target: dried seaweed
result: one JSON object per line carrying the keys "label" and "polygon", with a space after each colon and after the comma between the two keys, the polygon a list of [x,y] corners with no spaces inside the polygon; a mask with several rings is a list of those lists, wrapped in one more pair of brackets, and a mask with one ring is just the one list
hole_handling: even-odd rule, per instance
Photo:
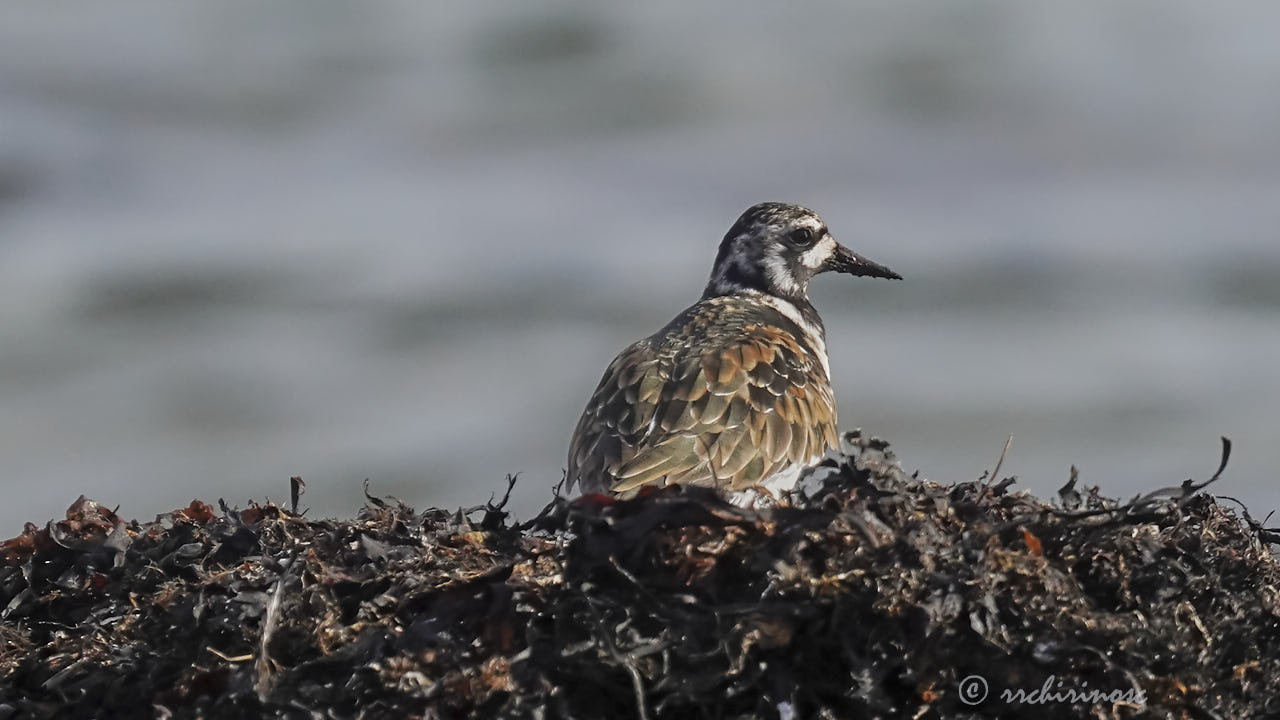
{"label": "dried seaweed", "polygon": [[[655,491],[634,500],[558,497],[527,524],[513,523],[502,500],[466,510],[417,512],[397,501],[373,497],[354,520],[313,520],[296,513],[301,480],[293,481],[290,510],[270,504],[218,511],[199,501],[147,523],[129,522],[83,497],[59,520],[0,544],[0,717],[557,717],[572,718],[923,717],[1260,717],[1280,715],[1280,563],[1270,548],[1278,533],[1201,491],[1220,476],[1117,502],[1078,487],[1075,473],[1053,504],[1010,490],[1011,480],[940,485],[905,474],[885,443],[853,433],[845,437],[847,454],[824,464],[803,492],[780,507],[741,508],[699,489]],[[1063,702],[1019,707],[994,696],[999,688],[1037,688],[1054,676],[1093,688],[1141,688],[1145,702]],[[970,706],[961,682],[980,675],[994,692]]]}

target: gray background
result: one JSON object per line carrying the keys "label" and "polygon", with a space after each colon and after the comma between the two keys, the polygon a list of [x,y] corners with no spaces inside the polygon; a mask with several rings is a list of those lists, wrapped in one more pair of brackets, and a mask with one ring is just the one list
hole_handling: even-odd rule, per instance
{"label": "gray background", "polygon": [[476,504],[520,471],[515,509],[527,518],[561,476],[569,431],[605,365],[624,344],[654,330],[698,296],[723,231],[747,205],[762,200],[799,201],[820,211],[843,242],[903,273],[904,283],[819,278],[813,297],[826,322],[842,423],[889,438],[906,464],[943,483],[972,479],[993,465],[1009,432],[1016,436],[1004,468],[1040,494],[1053,491],[1077,463],[1084,481],[1121,495],[1210,474],[1224,433],[1238,450],[1219,491],[1246,499],[1259,517],[1280,503],[1280,237],[1280,12],[1274,4],[1162,2],[768,4],[600,3],[218,3],[8,4],[0,22],[0,537],[57,515],[81,493],[145,519],[192,499],[286,497],[288,476],[304,475],[315,514],[351,514],[361,501],[361,480],[418,506]]}

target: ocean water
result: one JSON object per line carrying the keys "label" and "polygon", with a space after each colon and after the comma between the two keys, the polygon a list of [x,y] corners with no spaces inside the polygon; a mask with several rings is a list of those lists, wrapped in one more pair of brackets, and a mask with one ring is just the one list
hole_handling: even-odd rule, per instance
{"label": "ocean water", "polygon": [[229,0],[201,6],[37,3],[9,7],[0,26],[0,537],[59,515],[81,493],[142,519],[199,499],[286,499],[289,476],[303,475],[313,514],[351,514],[362,500],[362,483],[416,505],[479,505],[519,472],[513,509],[529,517],[561,478],[569,432],[609,359],[698,298],[721,235],[744,207],[761,200],[795,200],[819,210],[842,242],[905,275],[903,283],[822,277],[812,296],[825,321],[842,423],[889,439],[906,466],[943,483],[972,479],[994,465],[1009,434],[1015,438],[1002,470],[1036,493],[1052,493],[1077,465],[1083,482],[1123,496],[1212,474],[1224,434],[1236,449],[1218,492],[1243,499],[1260,519],[1280,503],[1280,92],[1280,52],[1270,31],[1280,14],[1272,5],[1133,2],[930,5],[894,2],[744,9],[737,5],[531,3],[515,8],[465,3],[254,3]]}

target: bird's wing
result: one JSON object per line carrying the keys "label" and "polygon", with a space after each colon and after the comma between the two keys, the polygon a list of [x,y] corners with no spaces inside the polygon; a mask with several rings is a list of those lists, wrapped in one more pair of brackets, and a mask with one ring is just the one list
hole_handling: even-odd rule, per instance
{"label": "bird's wing", "polygon": [[[571,439],[568,460],[567,486],[571,490],[576,482],[584,492],[607,492],[622,458],[635,454],[627,450],[638,435],[633,430],[637,410],[657,403],[653,387],[655,382],[660,383],[667,374],[649,339],[643,339],[624,349],[608,367],[584,410]],[[645,389],[646,403],[640,401],[641,386]]]}
{"label": "bird's wing", "polygon": [[576,430],[570,453],[570,479],[577,478],[585,490],[604,489],[623,494],[647,485],[680,484],[712,485],[733,491],[751,487],[792,463],[805,463],[836,445],[834,398],[819,360],[782,329],[764,323],[744,326],[739,342],[711,351],[694,351],[666,361],[643,341],[623,352],[608,369]]}

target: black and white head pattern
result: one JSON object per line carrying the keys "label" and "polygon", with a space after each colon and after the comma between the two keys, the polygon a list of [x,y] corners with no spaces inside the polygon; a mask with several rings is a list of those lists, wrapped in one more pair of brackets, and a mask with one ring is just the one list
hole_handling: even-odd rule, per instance
{"label": "black and white head pattern", "polygon": [[798,205],[769,202],[755,205],[747,209],[731,227],[721,243],[705,296],[725,295],[747,291],[756,291],[788,300],[806,300],[808,284],[814,275],[828,268],[840,248],[823,221],[814,211]]}

